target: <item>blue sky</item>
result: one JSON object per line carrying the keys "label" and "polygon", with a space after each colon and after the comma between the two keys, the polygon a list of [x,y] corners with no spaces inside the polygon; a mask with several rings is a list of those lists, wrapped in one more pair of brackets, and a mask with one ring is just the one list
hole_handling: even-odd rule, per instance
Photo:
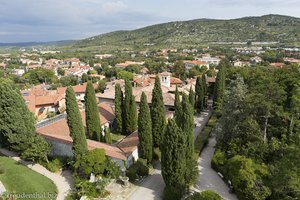
{"label": "blue sky", "polygon": [[258,16],[268,14],[280,14],[300,17],[300,0],[153,0],[149,1],[141,0],[0,0],[0,43],[7,42],[49,41],[72,39],[81,39],[107,32],[118,30],[129,30],[143,27],[149,25],[165,22],[181,20],[187,20],[201,18],[209,18],[226,19],[237,18],[247,16]]}

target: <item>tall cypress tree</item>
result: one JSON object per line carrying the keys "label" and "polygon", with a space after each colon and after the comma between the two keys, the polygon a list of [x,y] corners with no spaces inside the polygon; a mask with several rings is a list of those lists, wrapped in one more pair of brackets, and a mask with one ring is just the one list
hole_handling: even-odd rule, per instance
{"label": "tall cypress tree", "polygon": [[165,110],[162,93],[161,85],[160,80],[158,76],[156,76],[155,81],[155,83],[152,94],[151,111],[152,127],[153,139],[153,143],[154,147],[160,147],[160,145],[163,133],[164,133],[165,121]]}
{"label": "tall cypress tree", "polygon": [[195,89],[195,111],[196,109],[197,113],[201,113],[202,109],[203,111],[204,105],[204,95],[203,82],[201,77],[197,77]]}
{"label": "tall cypress tree", "polygon": [[207,90],[208,90],[206,82],[206,75],[204,72],[202,75],[203,87],[204,99],[207,94]]}
{"label": "tall cypress tree", "polygon": [[185,153],[186,163],[185,181],[186,185],[187,185],[191,184],[195,179],[197,172],[197,170],[195,173],[195,169],[194,150],[194,116],[193,109],[186,94],[183,94],[182,105],[182,126],[181,128],[185,135],[186,139],[186,146],[185,144],[186,150],[186,155]]}
{"label": "tall cypress tree", "polygon": [[76,97],[74,91],[72,87],[68,87],[66,91],[66,102],[67,122],[69,127],[70,133],[71,138],[72,137],[73,141],[73,145],[72,147],[74,155],[76,159],[81,158],[79,157],[87,152],[87,144],[86,137],[83,126],[82,121],[81,115],[77,104]]}
{"label": "tall cypress tree", "polygon": [[195,103],[195,92],[193,90],[191,85],[189,92],[189,101],[192,106],[193,110],[194,109]]}
{"label": "tall cypress tree", "polygon": [[131,133],[137,130],[137,112],[136,105],[135,96],[132,95],[131,98],[129,110],[129,115],[130,117],[128,121],[129,123],[129,133]]}
{"label": "tall cypress tree", "polygon": [[112,144],[112,140],[110,131],[108,127],[106,127],[104,133],[105,131],[104,142],[108,144]]}
{"label": "tall cypress tree", "polygon": [[33,114],[29,110],[23,98],[18,90],[15,86],[13,82],[7,79],[0,78],[0,146],[8,147],[21,154],[21,157],[34,161],[41,160],[47,161],[47,155],[50,150],[50,147],[46,141],[41,137],[36,134],[35,129],[35,120]]}
{"label": "tall cypress tree", "polygon": [[145,93],[143,92],[141,97],[140,104],[140,108],[138,118],[138,124],[139,144],[139,157],[147,160],[148,163],[151,163],[152,159],[153,145],[152,135],[152,131],[151,118],[150,111]]}
{"label": "tall cypress tree", "polygon": [[168,121],[165,132],[163,136],[163,144],[161,147],[161,166],[162,174],[164,181],[166,185],[164,195],[164,199],[181,199],[184,192],[185,184],[186,160],[185,161],[186,150],[185,146],[186,142],[186,139],[180,128],[178,127],[173,119]]}
{"label": "tall cypress tree", "polygon": [[123,93],[121,89],[121,87],[119,83],[118,82],[115,86],[115,102],[114,100],[115,106],[115,117],[116,115],[115,121],[115,125],[116,129],[115,129],[117,133],[121,133],[122,131],[122,105],[123,97]]}
{"label": "tall cypress tree", "polygon": [[130,119],[131,121],[130,110],[130,106],[132,99],[132,86],[129,80],[126,79],[125,82],[125,97],[124,97],[122,113],[123,117],[123,133],[126,134],[130,133],[131,126]]}
{"label": "tall cypress tree", "polygon": [[216,81],[214,87],[213,105],[214,109],[219,111],[222,107],[224,99],[225,91],[225,74],[224,67],[220,67],[219,71],[217,75]]}
{"label": "tall cypress tree", "polygon": [[86,120],[86,124],[87,134],[89,138],[98,141],[103,141],[102,131],[101,122],[100,124],[99,110],[96,100],[95,91],[92,83],[89,81],[87,84],[85,95],[85,108]]}
{"label": "tall cypress tree", "polygon": [[180,126],[182,114],[182,110],[180,98],[177,86],[176,87],[175,94],[174,109],[175,107],[174,116],[175,122],[176,122],[178,126]]}

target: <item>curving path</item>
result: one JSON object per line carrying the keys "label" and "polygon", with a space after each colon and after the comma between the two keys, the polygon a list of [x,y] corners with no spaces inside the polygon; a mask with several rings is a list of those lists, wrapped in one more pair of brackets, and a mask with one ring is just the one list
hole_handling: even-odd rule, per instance
{"label": "curving path", "polygon": [[18,157],[16,153],[0,148],[0,152],[4,155],[8,156],[16,161],[25,165],[31,169],[45,176],[53,181],[57,188],[58,192],[56,200],[64,200],[73,187],[74,184],[73,181],[71,173],[68,171],[64,171],[60,174],[54,173],[51,172],[41,165],[26,161],[23,160],[19,157]]}
{"label": "curving path", "polygon": [[211,162],[215,149],[214,147],[216,143],[216,141],[214,137],[213,137],[209,139],[209,142],[202,152],[201,155],[198,160],[199,165],[198,166],[200,172],[199,175],[197,182],[194,187],[193,189],[196,191],[203,191],[208,189],[212,190],[216,192],[223,198],[226,200],[237,200],[237,198],[235,194],[229,193],[229,188],[216,172],[211,167]]}

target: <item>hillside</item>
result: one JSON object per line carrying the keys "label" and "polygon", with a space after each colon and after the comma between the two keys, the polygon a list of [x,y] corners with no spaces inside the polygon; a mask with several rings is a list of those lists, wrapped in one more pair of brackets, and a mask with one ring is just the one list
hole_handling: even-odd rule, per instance
{"label": "hillside", "polygon": [[265,15],[267,16],[255,17],[247,17],[236,19],[226,20],[200,19],[188,21],[180,21],[154,25],[139,29],[130,31],[118,31],[104,34],[76,42],[72,48],[89,50],[105,50],[128,49],[141,49],[148,45],[155,47],[174,47],[178,48],[191,47],[202,45],[234,44],[245,43],[248,41],[257,42],[277,43],[287,45],[300,45],[300,18],[277,15]]}

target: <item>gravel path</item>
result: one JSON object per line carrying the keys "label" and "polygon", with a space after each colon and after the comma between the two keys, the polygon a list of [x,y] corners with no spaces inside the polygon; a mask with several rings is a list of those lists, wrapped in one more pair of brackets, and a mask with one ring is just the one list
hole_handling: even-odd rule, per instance
{"label": "gravel path", "polygon": [[45,176],[53,181],[57,188],[58,189],[57,200],[64,200],[73,187],[74,184],[73,181],[71,173],[68,171],[63,171],[61,174],[53,173],[48,170],[44,167],[39,164],[37,164],[23,160],[14,153],[5,149],[0,148],[0,151],[2,154],[10,157],[16,161],[21,163],[25,165],[31,169]]}
{"label": "gravel path", "polygon": [[220,195],[226,200],[237,200],[237,198],[235,194],[229,193],[229,188],[216,172],[211,167],[211,160],[215,150],[214,145],[215,147],[216,141],[214,137],[209,139],[209,143],[208,144],[204,149],[198,161],[199,165],[199,167],[198,165],[200,171],[198,179],[196,184],[193,189],[196,191],[201,191],[205,190],[210,189],[216,192]]}

